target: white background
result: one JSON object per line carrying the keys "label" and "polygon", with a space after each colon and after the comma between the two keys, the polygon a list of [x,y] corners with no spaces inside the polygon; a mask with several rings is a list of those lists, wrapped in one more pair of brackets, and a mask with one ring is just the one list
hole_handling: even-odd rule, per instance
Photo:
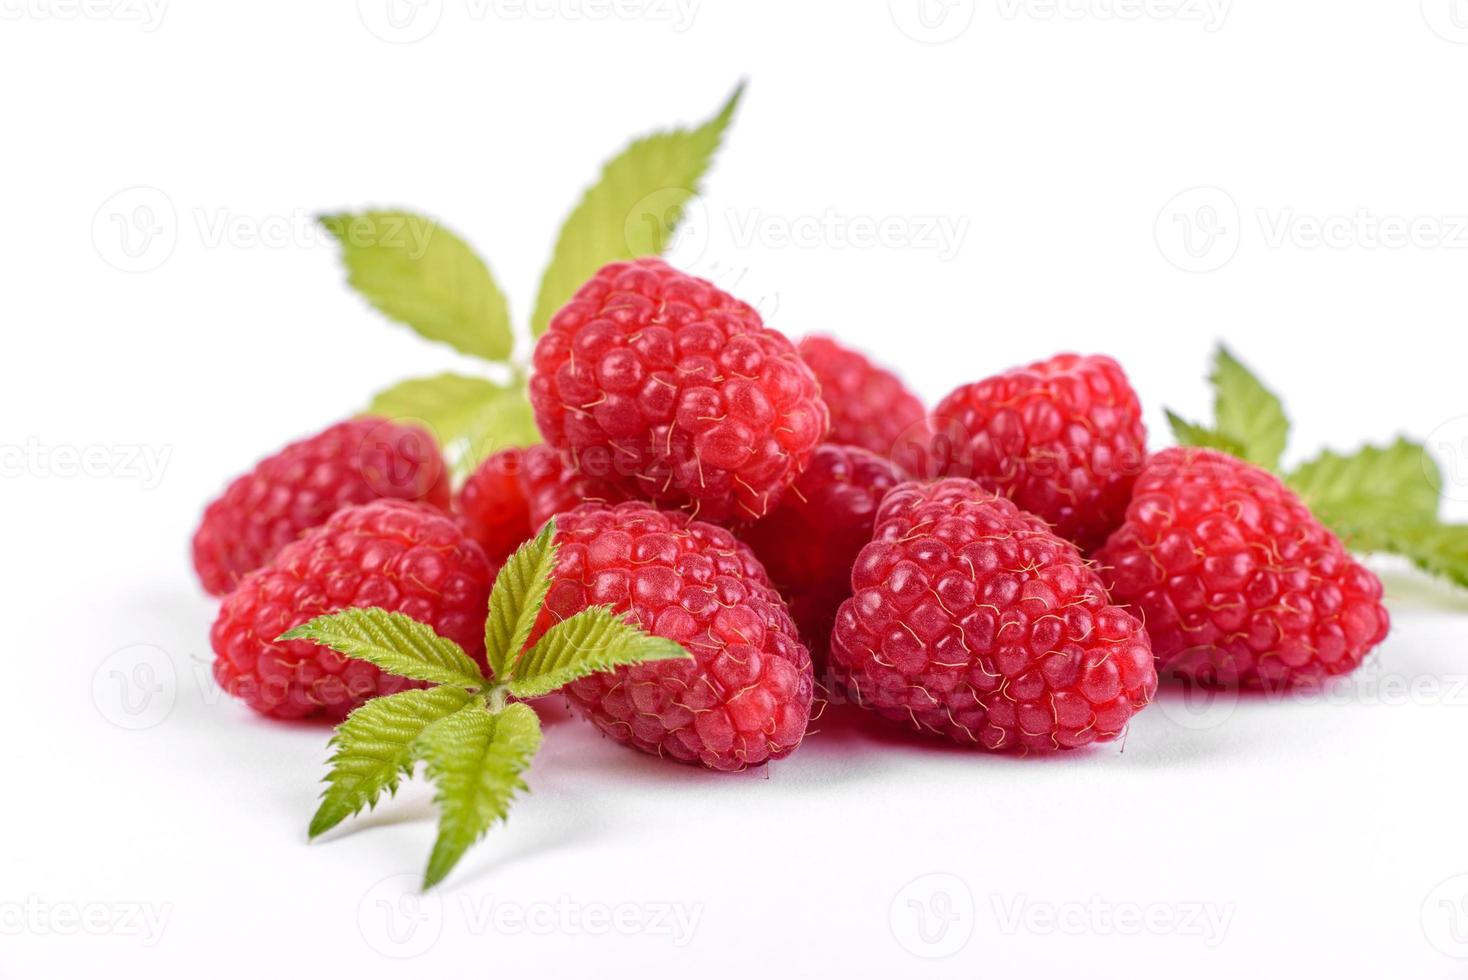
{"label": "white background", "polygon": [[[1055,758],[998,758],[891,737],[833,710],[792,759],[739,777],[706,773],[626,752],[571,718],[551,725],[526,798],[432,897],[404,899],[433,839],[432,809],[421,781],[322,843],[305,845],[327,731],[266,723],[219,695],[208,679],[210,602],[192,579],[186,544],[204,502],[257,457],[357,409],[376,387],[455,364],[452,355],[384,322],[350,293],[311,213],[397,203],[447,219],[486,255],[523,322],[558,223],[605,158],[635,132],[705,117],[743,76],[751,85],[679,255],[761,306],[777,328],[832,331],[897,363],[925,396],[1064,348],[1111,352],[1128,368],[1163,446],[1162,405],[1203,416],[1207,351],[1221,337],[1285,394],[1296,423],[1290,458],[1402,432],[1462,452],[1464,413],[1468,13],[1442,1],[1078,0],[783,2],[534,0],[521,4],[429,0],[402,35],[384,27],[382,3],[190,2],[0,0],[4,221],[0,236],[5,537],[3,722],[7,783],[0,812],[0,976],[382,976],[414,952],[413,975],[579,975],[1102,976],[1464,976],[1468,954],[1468,841],[1463,832],[1468,598],[1383,562],[1395,631],[1356,678],[1315,699],[1199,703],[1167,690],[1120,744]],[[162,231],[128,257],[116,221]],[[1460,454],[1448,485],[1463,518],[1468,482]]]}

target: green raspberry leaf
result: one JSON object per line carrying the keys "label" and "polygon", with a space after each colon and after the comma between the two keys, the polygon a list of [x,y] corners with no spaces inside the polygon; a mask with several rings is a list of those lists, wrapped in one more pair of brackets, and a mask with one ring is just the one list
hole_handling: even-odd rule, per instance
{"label": "green raspberry leaf", "polygon": [[1398,523],[1426,526],[1436,524],[1442,479],[1440,469],[1421,444],[1400,438],[1387,447],[1364,446],[1348,457],[1326,450],[1288,475],[1287,482],[1326,524],[1343,523],[1354,527]]}
{"label": "green raspberry leaf", "polygon": [[414,753],[426,762],[427,774],[437,787],[435,800],[440,809],[439,832],[425,873],[424,888],[439,883],[452,869],[466,850],[497,820],[505,818],[514,794],[527,788],[521,777],[541,744],[540,722],[533,709],[515,702],[492,714],[478,698],[426,728],[415,742]]}
{"label": "green raspberry leaf", "polygon": [[380,392],[372,399],[368,413],[386,418],[414,420],[426,425],[434,434],[453,463],[457,474],[464,475],[495,451],[513,447],[535,445],[541,441],[524,387],[500,385],[488,379],[450,373],[443,374],[407,380]]}
{"label": "green raspberry leaf", "polygon": [[1170,410],[1166,410],[1167,418],[1175,437],[1180,445],[1211,448],[1236,456],[1243,456],[1243,449],[1238,442],[1217,432],[1187,421]]}
{"label": "green raspberry leaf", "polygon": [[352,712],[336,731],[329,744],[334,749],[322,801],[310,823],[309,836],[315,838],[366,807],[374,807],[382,792],[395,793],[400,775],[410,775],[414,760],[411,749],[416,739],[431,724],[463,707],[474,696],[461,688],[439,687],[409,690],[370,700]]}
{"label": "green raspberry leaf", "polygon": [[1221,344],[1216,351],[1214,366],[1210,378],[1215,390],[1215,426],[1220,435],[1235,442],[1242,449],[1241,458],[1270,470],[1277,469],[1287,441],[1289,425],[1279,398],[1271,392]]}
{"label": "green raspberry leaf", "polygon": [[514,663],[529,637],[548,592],[558,553],[554,540],[556,522],[552,517],[535,538],[521,546],[502,567],[491,592],[485,638],[488,661],[495,679],[502,681],[514,671]]}
{"label": "green raspberry leaf", "polygon": [[1446,524],[1436,522],[1358,523],[1345,521],[1332,524],[1348,547],[1355,551],[1392,553],[1405,557],[1420,569],[1468,588],[1468,525]]}
{"label": "green raspberry leaf", "polygon": [[342,245],[349,283],[385,315],[414,329],[427,339],[446,343],[463,353],[495,361],[507,361],[514,346],[508,304],[485,263],[459,236],[429,218],[402,211],[369,211],[364,213],[324,215],[318,220]]}
{"label": "green raspberry leaf", "polygon": [[649,634],[628,623],[608,607],[590,607],[551,628],[520,660],[509,683],[510,693],[521,698],[535,698],[549,693],[581,677],[623,666],[654,661],[692,658],[691,654],[676,642]]}
{"label": "green raspberry leaf", "polygon": [[478,689],[488,683],[475,663],[456,643],[435,633],[432,628],[405,615],[373,607],[354,607],[313,619],[281,635],[280,641],[309,640],[329,647],[345,656],[370,662],[386,672],[417,680],[469,689]]}
{"label": "green raspberry leaf", "polygon": [[1365,446],[1347,457],[1327,450],[1294,471],[1286,480],[1322,521],[1333,528],[1352,551],[1393,553],[1405,557],[1422,570],[1468,588],[1468,526],[1439,523],[1438,516],[1442,476],[1440,468],[1421,444],[1400,438],[1386,447]]}
{"label": "green raspberry leaf", "polygon": [[719,146],[744,89],[742,82],[714,116],[695,129],[675,129],[638,139],[606,164],[598,182],[588,189],[564,225],[541,284],[532,320],[532,335],[538,337],[546,331],[551,318],[598,269],[612,261],[662,253],[683,215],[683,205],[700,191],[699,183]]}

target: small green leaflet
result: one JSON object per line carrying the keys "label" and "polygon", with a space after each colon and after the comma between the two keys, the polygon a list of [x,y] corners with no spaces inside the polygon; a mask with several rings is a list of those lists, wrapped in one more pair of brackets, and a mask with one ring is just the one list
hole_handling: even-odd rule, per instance
{"label": "small green leaflet", "polygon": [[353,658],[368,661],[386,672],[418,680],[467,688],[478,688],[486,682],[479,669],[456,643],[439,636],[428,626],[402,614],[373,607],[347,609],[337,613],[318,617],[283,634],[281,640],[312,640]]}
{"label": "small green leaflet", "polygon": [[1357,527],[1345,522],[1334,525],[1348,545],[1358,550],[1394,553],[1406,558],[1422,570],[1444,578],[1462,587],[1468,587],[1468,525],[1434,522],[1365,525]]}
{"label": "small green leaflet", "polygon": [[1244,458],[1267,469],[1276,470],[1287,442],[1289,425],[1279,398],[1271,392],[1221,344],[1217,350],[1211,379],[1215,388],[1215,423],[1219,432],[1228,438],[1235,440],[1244,450]]}
{"label": "small green leaflet", "polygon": [[477,700],[426,728],[415,743],[415,753],[427,763],[427,774],[439,790],[434,798],[440,809],[439,830],[425,874],[425,888],[440,882],[494,821],[506,818],[513,795],[527,788],[522,777],[541,744],[540,719],[529,706],[515,702],[493,713]]}
{"label": "small green leaflet", "polygon": [[1287,481],[1321,519],[1333,524],[1338,517],[1350,518],[1358,522],[1369,514],[1387,522],[1436,522],[1442,481],[1440,469],[1421,444],[1400,438],[1388,447],[1364,446],[1352,455],[1345,456],[1326,450],[1291,473]]}
{"label": "small green leaflet", "polygon": [[[1285,481],[1324,523],[1333,529],[1352,551],[1393,553],[1407,558],[1423,570],[1468,588],[1468,526],[1443,524],[1438,518],[1443,473],[1422,444],[1400,438],[1386,447],[1364,446],[1349,455],[1326,450],[1285,476]],[[1215,394],[1216,429],[1193,424],[1168,411],[1168,420],[1180,444],[1221,450],[1271,470],[1277,470],[1290,429],[1279,400],[1226,348],[1219,346],[1210,378]]]}
{"label": "small green leaflet", "polygon": [[511,556],[498,574],[490,599],[490,614],[487,620],[485,638],[487,657],[492,673],[497,677],[507,677],[509,667],[526,643],[544,602],[556,563],[557,549],[554,543],[555,520],[551,519],[534,539]]}
{"label": "small green leaflet", "polygon": [[543,335],[553,314],[602,266],[611,261],[663,253],[683,215],[683,206],[699,192],[701,180],[719,146],[744,90],[742,82],[714,116],[695,129],[675,129],[638,139],[605,165],[599,181],[588,189],[563,226],[549,264],[543,276],[531,323],[533,337]]}
{"label": "small green leaflet", "polygon": [[514,346],[508,304],[485,263],[460,237],[429,218],[402,211],[369,211],[364,213],[324,215],[320,223],[340,241],[350,284],[385,315],[412,328],[427,339],[444,342],[463,353],[493,361],[507,361]]}
{"label": "small green leaflet", "polygon": [[554,521],[511,557],[491,593],[485,638],[495,677],[489,680],[458,645],[409,617],[375,608],[351,608],[314,619],[283,634],[279,640],[310,640],[390,672],[440,686],[410,690],[370,700],[351,713],[332,738],[327,787],[309,829],[313,838],[395,791],[400,777],[424,761],[440,811],[439,831],[425,875],[425,888],[440,882],[494,821],[505,818],[514,795],[527,789],[523,776],[542,740],[538,718],[530,707],[507,698],[545,695],[576,678],[618,666],[691,656],[680,644],[647,634],[604,607],[587,608],[551,628],[529,652],[519,656],[542,610],[556,564]]}
{"label": "small green leaflet", "polygon": [[1407,558],[1421,569],[1468,587],[1468,526],[1442,524],[1438,518],[1442,477],[1440,468],[1421,444],[1400,438],[1388,447],[1365,446],[1348,457],[1327,450],[1289,475],[1288,482],[1324,522],[1331,526],[1354,551],[1394,553]]}
{"label": "small green leaflet", "polygon": [[669,640],[630,629],[618,615],[607,607],[591,607],[550,629],[516,664],[509,688],[511,694],[526,699],[543,696],[581,677],[626,665],[672,659],[687,659],[691,656],[681,645]]}
{"label": "small green leaflet", "polygon": [[339,726],[329,745],[336,750],[329,760],[330,771],[325,780],[328,786],[308,831],[313,839],[364,808],[374,806],[382,791],[395,792],[400,774],[410,774],[415,757],[412,745],[426,727],[466,705],[474,696],[461,688],[439,687],[409,690],[371,700],[356,710]]}
{"label": "small green leaflet", "polygon": [[1214,428],[1210,429],[1188,422],[1171,412],[1167,413],[1174,434],[1182,445],[1202,446],[1228,452],[1270,470],[1276,470],[1286,444],[1289,426],[1280,400],[1221,344],[1216,351],[1210,380],[1214,388]]}
{"label": "small green leaflet", "polygon": [[1189,422],[1180,417],[1170,410],[1166,410],[1167,419],[1175,437],[1181,445],[1211,448],[1242,457],[1244,453],[1242,446],[1234,440],[1220,433]]}
{"label": "small green leaflet", "polygon": [[464,476],[493,452],[509,448],[536,445],[540,439],[531,408],[520,385],[504,386],[487,379],[451,373],[407,380],[376,394],[368,409],[369,414],[387,418],[419,422],[431,430],[453,462],[456,473]]}

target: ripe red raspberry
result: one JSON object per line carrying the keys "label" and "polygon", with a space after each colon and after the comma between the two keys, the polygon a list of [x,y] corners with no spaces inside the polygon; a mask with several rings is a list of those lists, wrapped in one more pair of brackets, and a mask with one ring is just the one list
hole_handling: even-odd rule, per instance
{"label": "ripe red raspberry", "polygon": [[539,445],[525,450],[522,460],[521,484],[528,501],[531,527],[538,529],[552,516],[571,510],[584,503],[616,504],[624,502],[629,498],[622,489],[606,480],[566,467],[556,451],[547,446]]}
{"label": "ripe red raspberry", "polygon": [[244,575],[261,566],[304,531],[320,524],[340,508],[381,498],[418,500],[446,509],[451,501],[447,469],[432,436],[418,427],[374,418],[359,418],[335,424],[319,434],[291,444],[232,482],[221,496],[209,504],[193,540],[193,564],[206,591],[217,596],[229,592]]}
{"label": "ripe red raspberry", "polygon": [[839,610],[831,648],[831,671],[858,702],[919,731],[991,750],[1066,749],[1116,738],[1155,692],[1157,680],[1147,635],[1134,617],[1108,602],[1102,583],[1072,544],[1055,536],[1043,521],[966,479],[947,479],[932,484],[904,483],[888,493],[879,511],[874,539],[860,554],[852,574],[853,595]]}
{"label": "ripe red raspberry", "polygon": [[374,606],[408,615],[458,643],[483,666],[488,596],[496,569],[455,518],[428,506],[393,500],[381,500],[344,509],[282,550],[267,565],[245,577],[224,600],[211,631],[214,676],[224,690],[264,714],[281,719],[321,715],[337,721],[370,698],[422,685],[378,670],[366,661],[350,660],[307,640],[276,642],[282,633],[315,617],[345,608]]}
{"label": "ripe red raspberry", "polygon": [[814,377],[784,336],[765,327],[756,311],[705,281],[678,272],[660,260],[649,258],[605,265],[553,318],[535,350],[530,394],[539,428],[549,444],[566,452],[579,471],[619,484],[628,495],[681,507],[707,520],[758,520],[795,479],[829,426]]}
{"label": "ripe red raspberry", "polygon": [[1152,456],[1138,478],[1125,521],[1096,555],[1114,600],[1130,604],[1144,618],[1161,671],[1185,675],[1206,684],[1266,688],[1311,682],[1353,670],[1387,634],[1389,622],[1379,578],[1350,557],[1343,545],[1273,474],[1228,455],[1208,449],[1171,448]]}
{"label": "ripe red raspberry", "polygon": [[456,510],[464,516],[469,533],[483,548],[491,561],[500,562],[533,535],[530,508],[522,482],[521,467],[522,449],[508,449],[493,454],[477,467],[458,492],[455,501]]}
{"label": "ripe red raspberry", "polygon": [[721,770],[735,770],[786,756],[798,746],[807,727],[813,695],[811,660],[783,603],[750,550],[724,529],[631,501],[614,507],[589,504],[557,517],[558,564],[533,640],[554,624],[592,605],[608,605],[647,631],[680,642],[695,659],[643,664],[576,680],[565,689],[574,708],[615,739],[648,752]]}
{"label": "ripe red raspberry", "polygon": [[844,347],[832,338],[811,335],[800,342],[797,351],[812,370],[820,385],[822,399],[829,409],[831,420],[830,441],[864,448],[884,456],[889,456],[901,437],[922,425],[926,412],[921,400],[908,389],[896,375],[872,362],[860,352]]}
{"label": "ripe red raspberry", "polygon": [[870,541],[879,505],[888,491],[906,479],[900,468],[882,456],[860,448],[826,443],[818,447],[807,469],[770,515],[741,532],[790,606],[791,612],[812,654],[818,674],[823,671],[837,609],[851,593],[851,570],[862,547]]}
{"label": "ripe red raspberry", "polygon": [[1145,456],[1145,433],[1139,401],[1120,366],[1109,357],[1064,354],[957,389],[934,410],[934,465],[939,475],[968,476],[1053,524],[1055,532],[1088,552],[1101,545],[1123,517],[1133,482]]}

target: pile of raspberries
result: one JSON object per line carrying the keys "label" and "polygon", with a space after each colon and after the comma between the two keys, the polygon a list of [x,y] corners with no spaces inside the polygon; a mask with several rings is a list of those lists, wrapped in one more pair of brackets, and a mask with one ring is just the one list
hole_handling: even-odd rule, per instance
{"label": "pile of raspberries", "polygon": [[960,387],[930,411],[895,375],[826,336],[792,343],[742,301],[655,258],[607,264],[559,311],[535,349],[529,395],[544,445],[495,452],[453,493],[446,464],[429,432],[378,417],[344,421],[263,461],[209,506],[194,540],[194,562],[205,589],[224,598],[212,635],[215,677],[229,693],[270,717],[340,719],[367,699],[415,684],[306,641],[276,641],[290,627],[345,606],[376,606],[422,619],[482,661],[487,592],[506,557],[555,516],[559,553],[539,629],[593,605],[609,606],[643,629],[682,643],[694,660],[649,663],[581,679],[566,689],[572,708],[612,738],[648,752],[725,771],[788,756],[802,741],[817,701],[854,703],[917,733],[991,751],[1058,751],[1116,739],[1154,696],[1160,674],[1228,688],[1282,688],[1352,671],[1389,630],[1380,581],[1270,472],[1214,450],[1176,447],[1149,454],[1139,401],[1120,365],[1109,357],[1064,354]]}

